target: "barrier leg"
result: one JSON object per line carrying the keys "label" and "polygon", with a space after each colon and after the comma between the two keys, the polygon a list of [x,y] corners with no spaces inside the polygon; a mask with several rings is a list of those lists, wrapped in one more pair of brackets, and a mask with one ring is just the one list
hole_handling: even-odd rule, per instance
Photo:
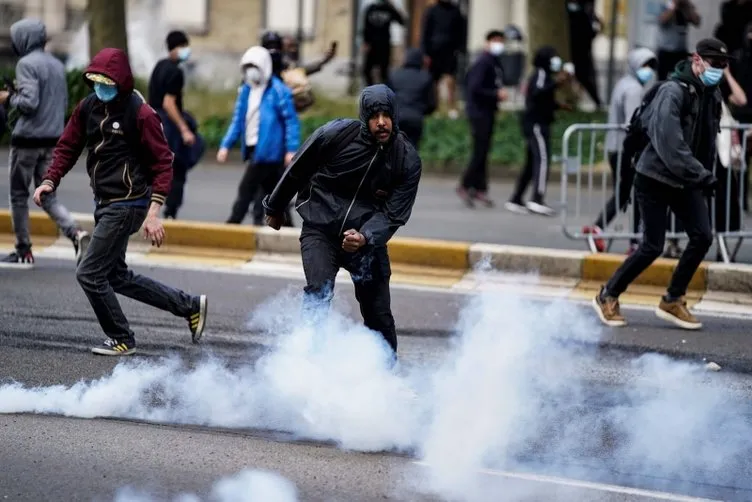
{"label": "barrier leg", "polygon": [[725,236],[718,235],[717,239],[722,258],[724,263],[727,264],[731,263],[731,260],[729,254],[726,240]]}

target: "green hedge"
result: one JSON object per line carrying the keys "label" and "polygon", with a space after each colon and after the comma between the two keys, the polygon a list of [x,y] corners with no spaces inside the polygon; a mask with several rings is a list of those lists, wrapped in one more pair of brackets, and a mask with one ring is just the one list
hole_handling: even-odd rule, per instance
{"label": "green hedge", "polygon": [[[430,117],[426,121],[421,149],[421,156],[426,166],[434,172],[453,172],[467,164],[472,148],[471,137],[467,121],[463,119],[453,120],[442,117]],[[525,162],[526,147],[520,129],[519,113],[515,112],[499,112],[489,163],[494,168],[518,167]],[[557,156],[561,154],[561,141],[565,128],[574,123],[605,122],[605,116],[601,113],[571,112],[559,112],[552,130],[552,144],[553,154]],[[227,115],[209,115],[200,120],[200,130],[210,148],[217,148],[230,120],[229,112]],[[79,71],[72,71],[67,74],[69,90],[69,115],[77,103],[91,91],[83,80]],[[303,139],[311,134],[315,129],[328,121],[332,117],[310,116],[304,114],[301,118]],[[590,155],[591,138],[586,135],[583,139],[583,156]],[[596,143],[596,158],[602,158],[602,136],[598,136]],[[137,80],[136,88],[144,94],[147,87],[145,80]],[[575,141],[569,151],[574,154],[577,145]],[[7,143],[9,134],[3,138],[3,143]],[[13,75],[6,70],[5,75]]]}

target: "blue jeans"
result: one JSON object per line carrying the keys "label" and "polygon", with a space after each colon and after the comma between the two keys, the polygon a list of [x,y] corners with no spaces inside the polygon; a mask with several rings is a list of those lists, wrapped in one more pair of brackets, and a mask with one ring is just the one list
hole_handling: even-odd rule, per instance
{"label": "blue jeans", "polygon": [[118,341],[134,341],[134,335],[118,301],[116,293],[184,318],[199,308],[199,297],[191,295],[134,272],[128,268],[125,259],[130,235],[139,230],[147,214],[147,208],[143,207],[123,205],[112,205],[98,208],[94,212],[95,225],[90,244],[77,269],[76,276],[93,309],[102,329],[107,336]]}

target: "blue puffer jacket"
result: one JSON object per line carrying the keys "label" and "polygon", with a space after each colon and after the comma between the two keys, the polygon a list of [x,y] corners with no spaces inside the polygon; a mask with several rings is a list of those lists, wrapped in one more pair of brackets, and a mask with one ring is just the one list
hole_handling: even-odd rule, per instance
{"label": "blue puffer jacket", "polygon": [[[291,91],[278,77],[272,77],[261,99],[258,141],[254,151],[253,162],[258,163],[282,163],[286,153],[296,151],[300,144],[300,123],[294,105]],[[247,158],[247,146],[245,142],[246,117],[248,106],[248,100],[251,89],[247,83],[243,83],[239,88],[231,123],[221,143],[221,148],[231,149],[240,138],[243,159]]]}

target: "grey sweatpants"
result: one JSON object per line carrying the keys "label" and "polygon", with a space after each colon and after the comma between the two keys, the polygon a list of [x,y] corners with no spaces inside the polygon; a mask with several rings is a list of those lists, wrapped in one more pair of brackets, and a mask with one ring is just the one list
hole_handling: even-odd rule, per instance
{"label": "grey sweatpants", "polygon": [[[30,250],[31,246],[29,231],[29,210],[30,186],[33,180],[35,189],[39,186],[52,160],[52,148],[11,148],[10,155],[9,175],[10,181],[10,203],[13,226],[16,237],[16,247],[19,252]],[[58,201],[54,191],[43,198],[42,207],[69,239],[74,240],[79,227],[67,209]]]}

